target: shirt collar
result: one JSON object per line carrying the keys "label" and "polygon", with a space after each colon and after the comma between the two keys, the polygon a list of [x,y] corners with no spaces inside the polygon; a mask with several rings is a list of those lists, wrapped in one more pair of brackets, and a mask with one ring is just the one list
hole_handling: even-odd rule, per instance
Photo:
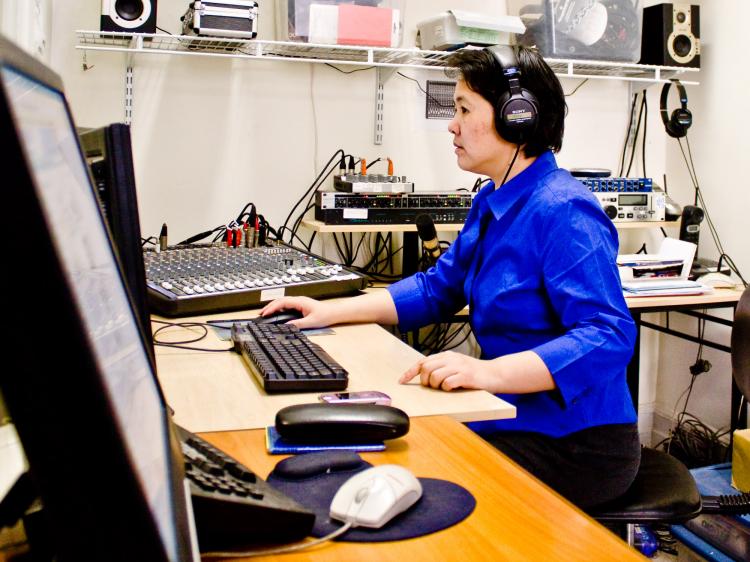
{"label": "shirt collar", "polygon": [[534,189],[540,179],[558,167],[552,151],[547,151],[542,154],[527,168],[507,182],[499,189],[495,189],[495,182],[491,182],[482,190],[487,193],[486,202],[496,220],[509,210],[511,206],[529,191]]}

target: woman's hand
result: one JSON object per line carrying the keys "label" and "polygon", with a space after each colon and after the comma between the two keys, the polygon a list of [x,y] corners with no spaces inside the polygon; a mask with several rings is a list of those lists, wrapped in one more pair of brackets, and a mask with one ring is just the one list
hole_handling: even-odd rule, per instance
{"label": "woman's hand", "polygon": [[321,302],[308,297],[283,297],[272,301],[265,306],[261,311],[260,316],[268,316],[283,310],[293,309],[302,313],[303,318],[287,322],[302,329],[326,327],[335,322],[333,316],[333,304],[328,302]]}
{"label": "woman's hand", "polygon": [[520,394],[552,390],[556,387],[554,379],[543,360],[533,351],[518,352],[489,360],[478,359],[451,351],[447,351],[422,358],[402,375],[399,382],[403,384],[418,376],[422,385],[448,391],[458,388],[481,389],[495,394],[499,393]]}
{"label": "woman's hand", "polygon": [[405,372],[398,381],[403,384],[418,376],[422,385],[448,391],[459,388],[492,390],[493,374],[490,361],[481,360],[462,354],[451,351],[446,351],[420,359],[417,363]]}

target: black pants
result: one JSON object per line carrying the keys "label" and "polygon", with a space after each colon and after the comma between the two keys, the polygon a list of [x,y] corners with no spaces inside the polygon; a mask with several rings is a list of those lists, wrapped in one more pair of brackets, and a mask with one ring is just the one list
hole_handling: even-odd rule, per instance
{"label": "black pants", "polygon": [[588,509],[622,495],[632,483],[640,464],[640,443],[636,424],[615,424],[589,428],[560,438],[556,438],[536,433],[515,431],[487,433],[479,434],[482,438],[489,442],[522,467],[582,509]]}

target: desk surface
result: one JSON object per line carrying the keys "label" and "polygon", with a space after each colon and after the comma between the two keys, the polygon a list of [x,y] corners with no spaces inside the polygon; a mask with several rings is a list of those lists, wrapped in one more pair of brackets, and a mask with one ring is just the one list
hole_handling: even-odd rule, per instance
{"label": "desk surface", "polygon": [[712,293],[699,295],[660,296],[654,297],[628,297],[626,300],[629,309],[639,312],[660,311],[707,307],[705,308],[721,307],[734,302],[738,302],[743,292],[741,289],[736,289],[716,288]]}
{"label": "desk surface", "polygon": [[[420,477],[438,478],[455,482],[470,491],[478,501],[475,511],[461,523],[437,533],[409,540],[386,543],[329,543],[298,553],[279,556],[275,560],[292,562],[311,561],[317,562],[336,561],[380,562],[414,560],[463,560],[467,561],[528,560],[578,561],[583,560],[614,561],[645,560],[614,535],[518,467],[460,423],[445,416],[413,418],[410,432],[403,438],[390,441],[385,452],[362,454],[363,458],[373,464],[396,463],[407,467]],[[270,456],[265,453],[262,430],[209,433],[203,437],[265,477],[284,456]],[[260,560],[274,560],[272,556]]]}
{"label": "desk surface", "polygon": [[[168,403],[175,410],[175,421],[190,431],[199,432],[262,428],[274,424],[276,412],[285,406],[317,401],[317,393],[266,394],[260,387],[240,356],[235,353],[211,353],[156,346],[156,356],[158,376]],[[400,375],[421,357],[419,353],[379,326],[372,324],[334,326],[333,334],[309,336],[350,372],[348,391],[379,390],[391,396],[393,405],[405,411],[409,416],[448,415],[460,421],[509,418],[515,416],[515,407],[485,391],[465,390],[446,392],[423,387],[417,381],[404,385],[397,382]],[[193,345],[200,348],[228,349],[232,342],[222,341],[210,329],[208,337]],[[172,320],[182,322],[196,321],[219,317],[224,319],[248,318],[258,313],[244,311],[197,318]],[[186,328],[175,328],[167,331],[160,339],[182,340],[190,333]]]}

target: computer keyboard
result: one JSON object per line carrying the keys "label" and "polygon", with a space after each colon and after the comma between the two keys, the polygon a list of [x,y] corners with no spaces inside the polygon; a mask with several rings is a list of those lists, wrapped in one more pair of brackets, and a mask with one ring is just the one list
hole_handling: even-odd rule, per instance
{"label": "computer keyboard", "polygon": [[293,542],[308,536],[312,528],[315,515],[271,486],[245,466],[196,435],[176,425],[181,444],[185,465],[185,474],[190,488],[199,544],[202,551],[259,543]]}
{"label": "computer keyboard", "polygon": [[268,393],[337,390],[346,389],[348,382],[348,372],[294,325],[286,324],[260,324],[252,322],[233,323],[232,336],[236,351],[240,353],[259,382]]}

